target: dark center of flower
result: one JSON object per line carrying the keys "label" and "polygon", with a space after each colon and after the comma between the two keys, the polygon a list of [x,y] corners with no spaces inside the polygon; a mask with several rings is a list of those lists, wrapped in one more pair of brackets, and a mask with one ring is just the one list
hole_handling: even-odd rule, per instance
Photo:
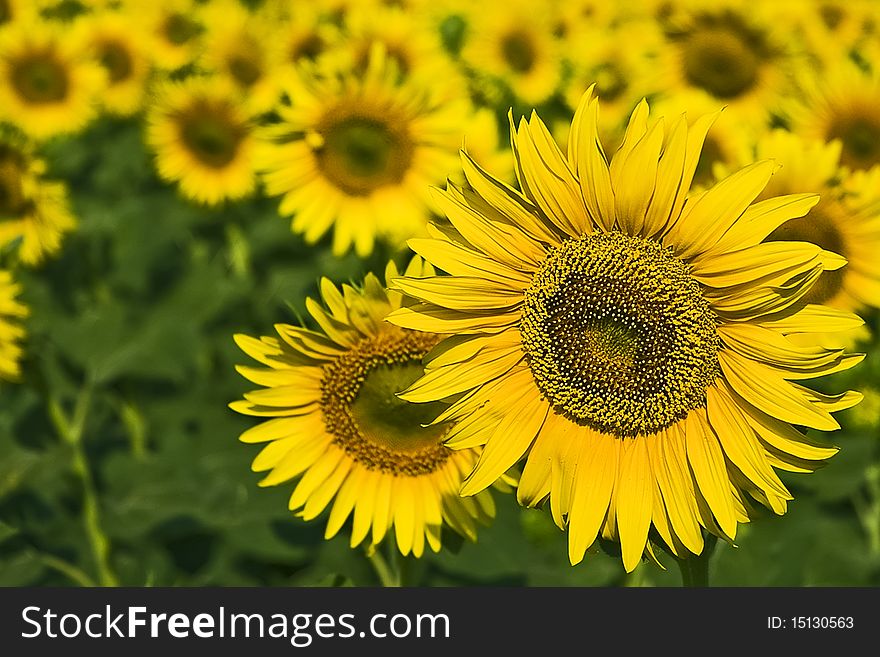
{"label": "dark center of flower", "polygon": [[99,45],[99,60],[102,65],[107,71],[110,83],[114,85],[127,80],[131,75],[133,71],[133,61],[130,53],[123,43],[116,41],[105,41]]}
{"label": "dark center of flower", "polygon": [[845,16],[844,10],[840,5],[825,3],[818,8],[819,16],[827,28],[834,31],[841,23]]}
{"label": "dark center of flower", "polygon": [[[848,213],[834,200],[827,201],[823,198],[807,215],[787,221],[769,235],[765,241],[800,241],[813,243],[824,249],[846,257],[846,242],[838,227],[839,222],[848,220]],[[807,303],[822,304],[836,296],[843,286],[846,267],[836,270],[823,272],[817,281],[804,298]]]}
{"label": "dark center of flower", "polygon": [[326,177],[339,188],[348,194],[357,196],[366,195],[381,187],[400,183],[409,169],[413,154],[413,145],[408,134],[399,127],[392,127],[387,119],[358,116],[350,116],[338,119],[330,118],[317,130],[323,136],[323,143],[316,151],[318,165]]}
{"label": "dark center of flower", "polygon": [[325,49],[326,45],[324,41],[318,34],[312,33],[306,35],[291,46],[290,51],[290,61],[297,62],[302,59],[313,60],[319,56]]}
{"label": "dark center of flower", "polygon": [[508,66],[516,73],[526,73],[530,71],[534,65],[536,58],[535,46],[529,34],[523,31],[514,31],[504,36],[501,42],[501,52],[504,59]]}
{"label": "dark center of flower", "polygon": [[186,15],[179,13],[175,13],[170,15],[166,18],[162,27],[162,31],[169,42],[175,45],[183,45],[196,37],[200,31],[200,27],[198,23]]}
{"label": "dark center of flower", "polygon": [[682,53],[685,79],[691,84],[703,89],[717,98],[728,99],[737,97],[751,90],[757,82],[762,62],[762,54],[757,38],[736,23],[726,24],[719,23],[702,26],[685,37]]}
{"label": "dark center of flower", "polygon": [[583,236],[551,250],[526,292],[521,326],[523,345],[539,388],[551,403],[574,420],[619,437],[652,434],[684,418],[690,410],[706,406],[705,390],[720,373],[716,355],[719,347],[715,316],[702,294],[699,283],[689,275],[687,266],[656,242],[616,232]]}
{"label": "dark center of flower", "polygon": [[27,55],[12,65],[11,79],[12,85],[25,101],[37,104],[54,103],[64,100],[68,93],[69,84],[67,72],[63,64],[56,60],[51,50]]}
{"label": "dark center of flower", "polygon": [[22,177],[24,170],[24,165],[22,155],[10,147],[0,145],[0,220],[17,218],[22,214],[28,204],[24,191]]}
{"label": "dark center of flower", "polygon": [[218,169],[222,169],[233,161],[246,134],[246,127],[233,118],[225,105],[202,102],[193,107],[190,111],[183,114],[180,120],[180,133],[182,141],[193,156],[206,166]]}
{"label": "dark center of flower", "polygon": [[615,62],[609,61],[601,64],[594,72],[593,79],[596,84],[597,94],[602,100],[612,102],[618,98],[626,91],[628,84],[626,77]]}
{"label": "dark center of flower", "polygon": [[833,121],[829,127],[827,139],[840,139],[842,143],[841,162],[852,169],[867,169],[876,164],[880,163],[880,115],[876,114],[876,108],[866,111],[861,111],[852,116],[840,117]]}
{"label": "dark center of flower", "polygon": [[11,9],[9,5],[8,0],[0,0],[0,24],[4,23],[9,22],[12,17]]}
{"label": "dark center of flower", "polygon": [[236,82],[243,87],[249,87],[256,83],[263,75],[262,68],[257,58],[253,54],[237,53],[230,56],[227,60],[227,66],[229,73]]}
{"label": "dark center of flower", "polygon": [[395,394],[406,388],[423,374],[421,360],[439,339],[434,335],[388,327],[380,336],[365,339],[323,369],[321,407],[325,425],[334,438],[334,442],[352,458],[366,467],[397,475],[417,476],[431,473],[444,464],[451,451],[440,443],[449,425],[422,426],[432,421],[444,407],[440,403],[412,404],[399,399]]}

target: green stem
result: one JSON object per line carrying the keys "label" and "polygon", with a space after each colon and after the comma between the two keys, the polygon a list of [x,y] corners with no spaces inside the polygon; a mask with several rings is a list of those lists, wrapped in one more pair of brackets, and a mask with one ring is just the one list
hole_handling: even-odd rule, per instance
{"label": "green stem", "polygon": [[705,540],[703,551],[700,555],[694,555],[684,558],[678,558],[677,561],[681,574],[683,587],[694,588],[709,586],[709,562],[715,546],[717,542],[717,538],[711,534],[707,534]]}
{"label": "green stem", "polygon": [[48,554],[39,554],[37,558],[44,563],[44,565],[65,575],[73,581],[83,587],[93,587],[97,586],[91,577],[85,572],[68,562]]}
{"label": "green stem", "polygon": [[59,436],[72,450],[72,469],[80,480],[83,493],[83,518],[84,526],[98,574],[98,580],[101,586],[118,586],[118,581],[109,564],[109,541],[101,529],[98,497],[92,473],[82,445],[82,438],[91,401],[92,385],[88,382],[82,389],[76,401],[72,418],[68,418],[61,405],[55,397],[49,399],[49,414]]}
{"label": "green stem", "polygon": [[377,546],[371,546],[367,551],[367,556],[371,563],[383,587],[400,587],[401,583],[399,573],[394,571],[382,555]]}

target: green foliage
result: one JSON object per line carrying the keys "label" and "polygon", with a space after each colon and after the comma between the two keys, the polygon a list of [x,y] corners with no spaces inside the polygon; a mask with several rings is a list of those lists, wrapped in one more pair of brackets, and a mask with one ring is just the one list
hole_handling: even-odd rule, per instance
{"label": "green foliage", "polygon": [[[131,586],[223,585],[288,585],[321,586],[374,585],[379,581],[363,551],[349,549],[346,528],[335,540],[323,541],[323,522],[305,523],[286,510],[291,485],[260,489],[249,465],[259,448],[237,442],[238,435],[255,422],[226,408],[249,387],[232,368],[248,360],[232,343],[233,333],[270,334],[274,323],[299,321],[321,275],[338,282],[360,279],[367,271],[381,272],[388,253],[376,253],[369,261],[331,256],[327,242],[308,248],[276,214],[276,200],[259,199],[215,210],[193,207],[156,179],[136,123],[104,120],[77,138],[51,144],[44,153],[56,176],[68,181],[80,227],[67,237],[62,254],[35,271],[20,271],[24,300],[30,307],[24,383],[0,388],[0,585],[86,585],[112,581]],[[711,577],[718,585],[880,585],[880,493],[875,477],[879,461],[876,424],[861,419],[832,437],[842,452],[817,474],[787,476],[796,498],[785,518],[765,517],[742,529],[736,548],[719,544]],[[666,555],[667,572],[647,564],[627,578],[617,559],[594,548],[577,568],[568,565],[566,539],[544,511],[520,509],[511,495],[496,495],[498,518],[474,543],[448,538],[444,552],[405,565],[406,582],[424,585],[526,585],[531,586],[678,585],[678,571]],[[880,378],[876,364],[868,364],[844,382],[855,389]],[[84,418],[81,436],[75,435],[78,404]]]}

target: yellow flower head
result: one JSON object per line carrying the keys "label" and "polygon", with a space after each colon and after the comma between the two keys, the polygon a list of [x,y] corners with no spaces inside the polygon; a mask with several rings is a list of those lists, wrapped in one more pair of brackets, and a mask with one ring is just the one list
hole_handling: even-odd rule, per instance
{"label": "yellow flower head", "polygon": [[279,213],[294,216],[292,228],[312,244],[333,228],[333,252],[340,255],[353,246],[361,257],[371,253],[377,237],[398,247],[408,238],[422,233],[430,211],[429,185],[443,180],[461,144],[460,128],[470,117],[473,109],[466,99],[450,99],[410,79],[402,80],[377,43],[363,76],[349,70],[338,72],[330,68],[303,70],[288,90],[292,105],[279,107],[280,122],[266,129],[267,144],[261,149],[260,160],[267,193],[282,196]]}
{"label": "yellow flower head", "polygon": [[254,113],[268,112],[279,99],[281,92],[280,68],[282,64],[283,53],[269,23],[250,13],[236,0],[225,0],[209,4],[201,15],[206,29],[203,39],[204,49],[198,61],[201,67],[228,80],[240,95],[246,107]]}
{"label": "yellow flower head", "polygon": [[597,101],[591,90],[585,94],[571,126],[567,155],[560,152],[540,118],[522,119],[512,137],[520,192],[489,176],[463,155],[467,189],[451,185],[438,196],[451,225],[436,224],[431,239],[411,240],[412,248],[449,275],[400,278],[391,285],[418,300],[387,317],[394,324],[414,330],[459,334],[439,344],[427,361],[427,374],[401,395],[411,402],[454,401],[443,417],[457,422],[444,441],[450,447],[486,445],[460,492],[472,496],[525,456],[525,464],[517,495],[521,503],[532,507],[548,500],[554,521],[569,530],[569,558],[576,564],[598,536],[620,542],[625,569],[633,570],[647,549],[651,529],[666,548],[678,556],[702,552],[705,531],[733,541],[738,523],[750,520],[756,501],[782,515],[791,496],[773,468],[805,472],[837,451],[807,438],[794,425],[829,431],[840,427],[830,413],[857,404],[860,394],[824,395],[801,385],[802,380],[852,367],[862,358],[834,350],[797,346],[788,336],[858,326],[858,316],[803,301],[823,272],[843,266],[844,259],[811,243],[762,241],[787,220],[804,215],[819,200],[815,194],[797,194],[754,202],[777,166],[765,160],[743,168],[702,193],[688,194],[701,146],[714,114],[690,122],[683,116],[650,122],[645,101],[634,110],[621,145],[609,163],[598,140]]}
{"label": "yellow flower head", "polygon": [[106,84],[106,75],[100,65],[88,58],[88,53],[79,47],[79,40],[64,38],[60,27],[35,20],[14,23],[0,32],[0,119],[11,122],[35,140],[80,130],[95,116],[102,91]]}
{"label": "yellow flower head", "polygon": [[154,150],[159,174],[163,179],[179,183],[182,193],[187,197],[201,203],[214,205],[226,200],[235,200],[248,196],[256,188],[255,151],[255,138],[250,116],[229,84],[218,78],[190,78],[183,82],[166,82],[158,91],[148,110],[147,144]]}
{"label": "yellow flower head", "polygon": [[[369,273],[360,288],[344,285],[341,291],[325,278],[320,285],[324,306],[309,298],[306,305],[321,331],[280,324],[275,326],[280,338],[234,336],[239,347],[265,367],[237,367],[242,376],[264,388],[243,395],[246,399],[229,404],[237,412],[269,419],[241,434],[245,443],[268,443],[253,462],[254,471],[270,471],[260,485],[276,485],[299,477],[289,502],[290,509],[306,520],[313,520],[330,506],[325,535],[329,540],[353,516],[350,545],[377,544],[392,530],[401,554],[421,557],[426,545],[435,552],[441,548],[441,531],[445,526],[474,541],[478,523],[487,524],[494,516],[494,502],[487,490],[470,499],[457,495],[463,476],[476,462],[475,450],[452,451],[441,444],[450,424],[441,422],[428,424],[439,411],[436,405],[422,406],[403,402],[395,395],[422,374],[421,361],[440,339],[438,335],[398,328],[382,321],[383,316],[400,306],[401,294],[386,291],[379,279]],[[433,271],[415,258],[406,273],[421,276]],[[386,270],[386,280],[400,275],[392,262]]]}
{"label": "yellow flower head", "polygon": [[19,321],[28,315],[28,309],[15,299],[19,292],[19,287],[13,280],[10,272],[0,269],[0,380],[15,381],[20,377],[20,360],[23,352],[20,343],[25,334],[25,332]]}
{"label": "yellow flower head", "polygon": [[142,108],[148,78],[152,69],[148,40],[141,29],[127,14],[111,11],[104,11],[87,17],[82,21],[78,30],[83,49],[106,70],[107,86],[101,97],[104,110],[119,116],[131,116]]}
{"label": "yellow flower head", "polygon": [[543,103],[557,90],[562,78],[562,54],[560,43],[553,33],[553,21],[550,13],[534,12],[533,3],[517,0],[501,4],[473,5],[468,13],[464,45],[461,54],[462,59],[478,76],[487,75],[504,83],[517,98],[530,105]]}
{"label": "yellow flower head", "polygon": [[22,263],[33,266],[39,264],[48,256],[59,251],[64,233],[76,227],[76,222],[70,210],[66,185],[60,182],[43,179],[46,164],[33,156],[28,147],[20,140],[5,134],[0,136],[0,248],[20,239],[17,249],[18,257]]}

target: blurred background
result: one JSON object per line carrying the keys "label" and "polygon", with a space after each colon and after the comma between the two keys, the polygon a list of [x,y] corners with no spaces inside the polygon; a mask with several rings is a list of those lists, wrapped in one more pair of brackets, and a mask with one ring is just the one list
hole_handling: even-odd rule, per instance
{"label": "blurred background", "polygon": [[[795,498],[784,518],[767,515],[740,529],[736,547],[720,544],[713,558],[712,584],[727,586],[875,586],[880,584],[880,386],[876,306],[880,304],[880,36],[880,2],[806,0],[703,3],[675,0],[471,3],[460,0],[320,0],[309,2],[213,0],[95,1],[0,0],[0,268],[10,279],[0,278],[0,586],[89,586],[377,585],[378,581],[362,551],[349,549],[347,531],[324,542],[322,518],[307,524],[286,511],[291,485],[260,489],[250,464],[258,450],[236,439],[256,422],[226,408],[251,387],[233,368],[247,359],[232,342],[232,334],[269,335],[275,322],[305,323],[305,297],[316,295],[319,277],[345,283],[410,259],[403,245],[434,212],[419,190],[407,196],[407,223],[346,203],[364,192],[338,180],[331,213],[318,220],[299,197],[286,149],[311,145],[335,110],[377,104],[367,82],[378,60],[391,62],[384,78],[412,125],[433,125],[439,170],[423,171],[427,185],[457,176],[456,150],[463,144],[494,174],[514,183],[507,122],[536,108],[563,147],[573,111],[588,85],[597,83],[606,152],[613,152],[632,107],[644,96],[657,114],[697,116],[726,107],[709,136],[695,184],[704,186],[756,158],[777,157],[783,166],[771,184],[775,193],[820,192],[821,205],[777,239],[809,239],[850,258],[846,272],[824,280],[816,300],[860,313],[867,325],[844,340],[869,356],[860,366],[818,383],[822,390],[858,389],[865,402],[838,415],[842,430],[818,438],[841,447],[826,467],[812,474],[781,473]],[[419,585],[677,586],[679,572],[644,564],[627,577],[617,556],[597,548],[576,568],[568,564],[565,536],[542,511],[519,509],[513,496],[496,494],[498,517],[473,543],[444,540],[444,551],[407,563],[407,582]],[[368,239],[349,235],[359,224],[368,225]]]}

